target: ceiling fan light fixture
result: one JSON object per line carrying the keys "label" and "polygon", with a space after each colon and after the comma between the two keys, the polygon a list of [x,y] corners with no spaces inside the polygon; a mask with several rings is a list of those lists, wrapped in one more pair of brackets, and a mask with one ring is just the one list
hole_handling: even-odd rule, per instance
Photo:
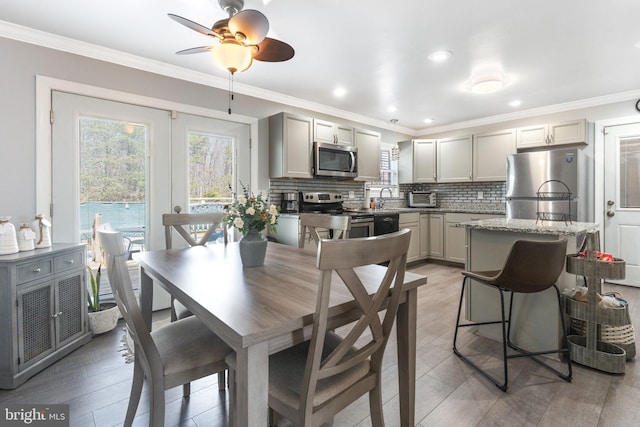
{"label": "ceiling fan light fixture", "polygon": [[234,35],[237,40],[246,45],[254,45],[260,43],[266,36],[269,30],[269,22],[265,15],[256,10],[243,10],[230,18],[228,24],[229,31]]}
{"label": "ceiling fan light fixture", "polygon": [[217,65],[233,74],[238,71],[242,72],[249,68],[252,63],[251,49],[239,44],[231,42],[226,42],[213,46],[211,50],[214,60]]}

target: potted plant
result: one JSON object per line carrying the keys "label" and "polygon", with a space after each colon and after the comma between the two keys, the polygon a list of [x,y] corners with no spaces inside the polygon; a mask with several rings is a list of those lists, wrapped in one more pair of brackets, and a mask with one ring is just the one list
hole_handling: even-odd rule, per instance
{"label": "potted plant", "polygon": [[116,303],[101,303],[99,295],[101,276],[101,264],[95,273],[90,267],[87,267],[89,277],[87,297],[88,303],[88,315],[89,327],[94,336],[115,329],[120,314]]}

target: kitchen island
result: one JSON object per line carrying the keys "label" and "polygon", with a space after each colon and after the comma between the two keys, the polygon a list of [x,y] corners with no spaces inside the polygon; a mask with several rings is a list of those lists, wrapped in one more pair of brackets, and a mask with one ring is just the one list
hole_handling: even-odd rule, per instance
{"label": "kitchen island", "polygon": [[[582,244],[588,230],[598,230],[598,225],[594,223],[575,222],[567,224],[560,222],[513,219],[509,220],[501,218],[474,221],[461,223],[460,227],[466,227],[467,256],[465,268],[472,271],[484,271],[501,269],[515,240],[553,240],[568,239],[567,253],[575,253]],[[562,337],[560,319],[555,292],[552,288],[543,292],[532,294],[514,294],[514,316],[512,320],[512,342],[525,348],[540,350],[558,348]],[[472,281],[466,294],[465,304],[467,320],[475,322],[491,321],[500,319],[500,303],[498,291],[492,288]],[[573,289],[576,285],[577,276],[563,272],[557,283],[561,293],[566,289]],[[500,325],[485,325],[479,327],[479,334],[501,341]],[[508,299],[506,302],[506,310],[508,310]]]}

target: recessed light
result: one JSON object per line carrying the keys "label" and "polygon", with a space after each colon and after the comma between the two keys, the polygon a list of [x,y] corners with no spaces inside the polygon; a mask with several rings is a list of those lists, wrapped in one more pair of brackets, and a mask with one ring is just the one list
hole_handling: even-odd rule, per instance
{"label": "recessed light", "polygon": [[388,113],[389,112],[395,112],[397,111],[397,107],[393,105],[392,105],[387,108]]}
{"label": "recessed light", "polygon": [[443,62],[447,60],[451,57],[453,53],[450,51],[446,50],[442,50],[440,51],[436,51],[432,53],[428,56],[428,59],[434,62],[438,63]]}
{"label": "recessed light", "polygon": [[488,79],[483,79],[476,82],[472,84],[471,88],[471,92],[477,94],[486,94],[490,93],[495,92],[503,88],[504,84],[502,80],[495,78],[486,78]]}
{"label": "recessed light", "polygon": [[429,117],[425,119],[424,118],[424,122],[428,124],[432,123],[436,120],[435,119],[434,117]]}
{"label": "recessed light", "polygon": [[640,49],[640,41],[638,42],[634,45],[635,47]]}
{"label": "recessed light", "polygon": [[519,100],[514,100],[510,102],[509,101],[509,106],[513,107],[517,107],[521,105],[521,101]]}
{"label": "recessed light", "polygon": [[347,90],[342,87],[337,87],[339,88],[334,89],[333,94],[337,97],[341,97],[345,95]]}

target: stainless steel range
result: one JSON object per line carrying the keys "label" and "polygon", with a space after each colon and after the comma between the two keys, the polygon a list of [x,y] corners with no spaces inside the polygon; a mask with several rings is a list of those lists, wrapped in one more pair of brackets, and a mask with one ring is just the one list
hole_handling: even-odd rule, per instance
{"label": "stainless steel range", "polygon": [[299,192],[299,205],[301,213],[323,213],[333,215],[349,215],[351,218],[351,229],[348,235],[349,238],[368,237],[374,235],[374,219],[373,214],[365,212],[351,211],[343,207],[343,197],[341,193],[337,192]]}

